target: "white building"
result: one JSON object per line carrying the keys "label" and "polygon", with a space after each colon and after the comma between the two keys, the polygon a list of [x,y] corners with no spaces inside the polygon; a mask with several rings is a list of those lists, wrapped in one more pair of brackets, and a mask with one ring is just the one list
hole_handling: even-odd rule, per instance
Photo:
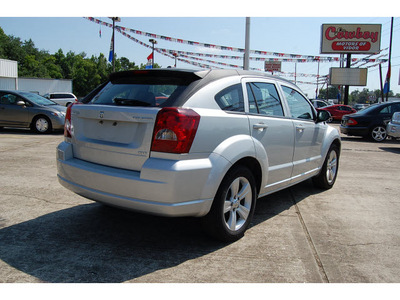
{"label": "white building", "polygon": [[47,93],[56,92],[67,92],[72,93],[72,79],[57,79],[35,78],[18,78],[18,62],[4,59],[0,59],[0,89],[7,90],[17,90],[31,92],[43,95]]}

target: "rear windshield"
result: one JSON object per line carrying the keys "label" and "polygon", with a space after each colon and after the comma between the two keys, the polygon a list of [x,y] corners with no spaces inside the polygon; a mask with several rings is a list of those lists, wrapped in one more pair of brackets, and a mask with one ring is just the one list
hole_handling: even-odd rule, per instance
{"label": "rear windshield", "polygon": [[132,106],[163,107],[170,106],[174,106],[174,102],[178,98],[191,82],[190,80],[185,80],[181,78],[175,78],[167,77],[163,78],[157,77],[148,78],[132,77],[127,77],[125,78],[119,78],[111,81],[92,99],[90,103],[95,104],[117,105]]}

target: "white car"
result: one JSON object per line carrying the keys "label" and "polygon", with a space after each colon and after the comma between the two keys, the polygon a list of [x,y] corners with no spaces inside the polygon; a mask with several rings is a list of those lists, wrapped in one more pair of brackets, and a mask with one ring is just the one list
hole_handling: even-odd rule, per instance
{"label": "white car", "polygon": [[400,112],[395,112],[392,117],[391,121],[387,124],[387,130],[386,128],[387,134],[387,135],[396,138],[400,138]]}
{"label": "white car", "polygon": [[72,103],[76,103],[78,101],[76,96],[72,93],[56,92],[52,92],[54,93],[48,93],[43,96],[44,97],[55,102],[60,105],[65,106],[67,106]]}
{"label": "white car", "polygon": [[[300,182],[311,178],[318,187],[329,189],[334,185],[338,171],[341,142],[338,131],[324,122],[331,116],[326,112],[317,112],[298,87],[286,80],[260,73],[238,70],[199,70],[157,69],[124,72],[112,74],[108,83],[86,104],[74,104],[67,109],[64,141],[57,148],[58,179],[63,186],[82,196],[105,204],[147,213],[168,216],[188,216],[201,217],[205,229],[213,236],[224,241],[233,241],[241,238],[251,222],[257,199]],[[165,95],[161,100],[154,96],[161,93]]]}

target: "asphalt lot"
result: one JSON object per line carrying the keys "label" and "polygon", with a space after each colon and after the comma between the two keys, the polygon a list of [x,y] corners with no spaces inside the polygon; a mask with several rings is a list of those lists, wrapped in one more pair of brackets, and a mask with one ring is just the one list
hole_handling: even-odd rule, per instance
{"label": "asphalt lot", "polygon": [[355,137],[343,137],[342,152],[338,179],[333,189],[323,192],[314,188],[310,180],[262,199],[258,201],[252,226],[240,241],[230,244],[223,244],[212,240],[202,232],[197,218],[165,218],[145,215],[106,207],[73,194],[58,183],[56,173],[55,148],[63,138],[62,134],[38,135],[22,130],[2,129],[0,133],[0,283],[33,283],[37,282],[66,283],[128,282],[151,283],[315,283],[323,282],[338,283],[400,283],[400,179],[400,141],[388,141],[378,144]]}

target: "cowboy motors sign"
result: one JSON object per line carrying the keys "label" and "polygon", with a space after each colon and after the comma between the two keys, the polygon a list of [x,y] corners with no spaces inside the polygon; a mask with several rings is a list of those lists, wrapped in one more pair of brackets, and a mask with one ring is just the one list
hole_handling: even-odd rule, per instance
{"label": "cowboy motors sign", "polygon": [[335,53],[352,53],[361,54],[376,53],[380,51],[381,31],[381,24],[322,24],[321,51],[322,54]]}

